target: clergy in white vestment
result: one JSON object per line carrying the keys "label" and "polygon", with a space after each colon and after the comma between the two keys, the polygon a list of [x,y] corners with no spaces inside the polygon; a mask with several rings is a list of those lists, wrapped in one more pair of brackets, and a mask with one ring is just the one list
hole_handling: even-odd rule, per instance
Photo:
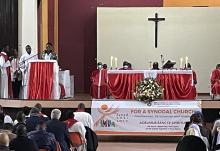
{"label": "clergy in white vestment", "polygon": [[53,51],[53,45],[51,43],[47,43],[46,45],[46,49],[43,53],[41,57],[43,60],[57,60],[57,56],[56,55]]}
{"label": "clergy in white vestment", "polygon": [[74,119],[75,119],[83,124],[83,125],[88,127],[93,130],[93,127],[94,125],[92,117],[89,113],[85,112],[85,105],[82,103],[81,102],[78,106],[78,108],[76,112],[74,112],[74,116],[75,114]]}
{"label": "clergy in white vestment", "polygon": [[26,53],[21,56],[20,59],[19,63],[21,71],[22,71],[22,88],[23,92],[22,97],[23,99],[27,99],[28,98],[27,94],[28,76],[28,71],[29,61],[32,60],[37,60],[38,58],[37,54],[33,54],[31,50],[32,50],[30,45],[27,45],[26,48]]}
{"label": "clergy in white vestment", "polygon": [[0,82],[1,82],[0,86],[1,86],[0,88],[1,90],[0,94],[1,98],[11,98],[13,97],[12,90],[11,76],[10,69],[11,64],[10,63],[9,58],[7,54],[8,51],[9,53],[9,47],[7,44],[3,49],[1,53],[0,54],[0,62],[1,74],[1,78]]}
{"label": "clergy in white vestment", "polygon": [[[78,121],[74,118],[74,114],[70,111],[69,110],[67,117],[68,115],[68,120],[66,121],[65,122],[67,126],[68,130],[70,133],[70,135],[79,135],[81,139],[82,143],[81,145],[77,143],[80,143],[78,142],[74,142],[75,141],[77,140],[73,140],[72,139],[73,143],[76,143],[78,147],[76,147],[76,150],[79,151],[87,151],[86,144],[86,130],[83,124],[81,124],[83,123]],[[76,133],[73,133],[74,132]]]}

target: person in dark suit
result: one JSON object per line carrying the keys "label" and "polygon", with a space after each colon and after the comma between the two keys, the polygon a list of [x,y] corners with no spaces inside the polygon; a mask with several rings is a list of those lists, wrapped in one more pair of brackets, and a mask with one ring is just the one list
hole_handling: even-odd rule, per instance
{"label": "person in dark suit", "polygon": [[33,107],[30,112],[30,118],[29,116],[26,120],[27,132],[35,131],[36,130],[36,126],[38,125],[40,121],[45,120],[47,119],[45,118],[44,117],[40,115],[40,112],[38,108],[34,107]]}
{"label": "person in dark suit", "polygon": [[58,109],[53,109],[51,113],[51,120],[47,121],[47,132],[53,133],[56,139],[59,143],[62,151],[70,151],[70,147],[72,143],[69,135],[67,127],[65,123],[60,121],[59,120],[61,116],[61,111]]}
{"label": "person in dark suit", "polygon": [[17,133],[17,137],[10,142],[9,147],[11,150],[18,151],[38,151],[38,147],[37,147],[36,143],[27,137],[27,129],[25,125],[19,125],[17,128],[16,135]]}

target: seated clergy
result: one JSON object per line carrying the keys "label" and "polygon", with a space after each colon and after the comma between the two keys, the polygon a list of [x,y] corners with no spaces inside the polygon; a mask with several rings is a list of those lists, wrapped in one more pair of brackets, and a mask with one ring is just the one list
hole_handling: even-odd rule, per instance
{"label": "seated clergy", "polygon": [[211,80],[210,78],[211,84],[211,92],[213,96],[215,96],[219,97],[218,100],[220,97],[219,98],[220,94],[220,64],[217,64],[216,67],[217,68],[213,70],[211,74]]}
{"label": "seated clergy", "polygon": [[152,71],[153,70],[160,70],[159,67],[159,66],[158,62],[154,62],[153,65]]}
{"label": "seated clergy", "polygon": [[107,96],[107,69],[104,69],[101,62],[100,61],[97,65],[97,69],[95,69],[92,73],[90,78],[92,83],[91,86],[90,93],[93,99],[94,98],[99,99],[106,98]]}
{"label": "seated clergy", "polygon": [[129,70],[129,62],[125,61],[123,63],[123,67],[118,70]]}

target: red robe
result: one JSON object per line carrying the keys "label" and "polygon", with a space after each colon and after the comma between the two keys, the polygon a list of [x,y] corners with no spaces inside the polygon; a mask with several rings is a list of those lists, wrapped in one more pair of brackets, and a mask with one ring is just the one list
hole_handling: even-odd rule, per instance
{"label": "red robe", "polygon": [[216,69],[212,71],[211,78],[211,93],[215,95],[220,95],[220,70]]}
{"label": "red robe", "polygon": [[[10,67],[8,67],[6,68],[8,79],[8,96],[9,98],[13,98],[12,86],[11,77],[11,72]],[[5,60],[6,63],[9,59],[9,57],[3,53],[0,53],[0,56],[3,56]]]}
{"label": "red robe", "polygon": [[107,96],[107,71],[108,70],[104,69],[99,70],[97,69],[93,71],[92,74],[90,78],[92,82],[91,88],[90,91],[90,95],[91,93],[92,98],[99,99],[106,98]]}

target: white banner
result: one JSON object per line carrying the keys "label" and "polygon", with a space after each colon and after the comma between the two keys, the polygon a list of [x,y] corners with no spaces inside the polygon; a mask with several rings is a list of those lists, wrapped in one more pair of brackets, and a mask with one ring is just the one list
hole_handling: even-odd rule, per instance
{"label": "white banner", "polygon": [[134,101],[127,101],[119,100],[121,101],[109,100],[92,100],[92,107],[91,111],[94,122],[95,123],[94,128],[96,132],[100,135],[104,134],[115,135],[155,135],[162,136],[166,135],[173,136],[178,136],[183,135],[185,122],[189,121],[192,114],[196,111],[201,111],[201,102],[199,101],[153,101],[151,107],[142,102]]}

